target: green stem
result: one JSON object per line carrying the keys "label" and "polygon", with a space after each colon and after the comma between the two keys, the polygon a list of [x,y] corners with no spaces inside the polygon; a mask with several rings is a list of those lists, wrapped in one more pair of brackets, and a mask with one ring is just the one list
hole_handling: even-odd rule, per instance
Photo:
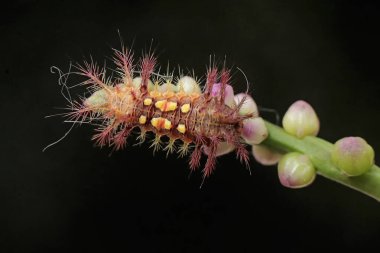
{"label": "green stem", "polygon": [[342,174],[338,168],[333,165],[330,156],[330,152],[334,144],[320,138],[310,136],[300,139],[287,133],[280,127],[266,121],[266,124],[269,134],[268,138],[263,143],[263,144],[276,149],[287,152],[295,151],[306,154],[311,160],[316,168],[317,173],[327,178],[352,188],[380,201],[380,168],[374,164],[367,173],[356,177],[349,177]]}

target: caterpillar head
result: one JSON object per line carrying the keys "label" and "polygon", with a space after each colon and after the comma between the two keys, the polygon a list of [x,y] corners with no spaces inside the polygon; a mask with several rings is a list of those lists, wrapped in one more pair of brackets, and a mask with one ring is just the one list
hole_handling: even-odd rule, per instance
{"label": "caterpillar head", "polygon": [[133,87],[124,84],[120,84],[115,86],[109,86],[105,88],[102,88],[92,93],[88,98],[84,100],[83,105],[89,110],[95,113],[98,113],[112,115],[121,114],[126,115],[130,114],[133,110],[133,102],[137,92]]}

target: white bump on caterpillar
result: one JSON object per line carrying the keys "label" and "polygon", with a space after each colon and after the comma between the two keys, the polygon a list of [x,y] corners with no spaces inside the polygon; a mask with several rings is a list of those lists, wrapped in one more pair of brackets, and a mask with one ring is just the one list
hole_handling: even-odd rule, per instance
{"label": "white bump on caterpillar", "polygon": [[[137,89],[139,89],[141,85],[142,79],[140,76],[138,77],[133,78],[132,83],[133,87]],[[154,89],[154,85],[152,81],[150,80],[148,80],[148,89],[149,91]]]}
{"label": "white bump on caterpillar", "polygon": [[107,91],[103,89],[99,89],[101,90],[96,91],[89,97],[84,101],[84,105],[88,107],[91,107],[96,108],[104,106],[108,103],[109,99],[109,95]]}
{"label": "white bump on caterpillar", "polygon": [[170,82],[168,81],[163,84],[159,86],[158,87],[158,91],[162,93],[167,92],[177,92],[177,86],[176,86]]}
{"label": "white bump on caterpillar", "polygon": [[201,94],[201,89],[199,85],[194,78],[193,78],[189,76],[182,76],[184,77],[180,78],[177,84],[178,88],[178,91],[181,91],[187,94],[192,94],[194,93]]}
{"label": "white bump on caterpillar", "polygon": [[[233,109],[237,106],[236,105],[234,97],[234,92],[232,86],[227,84],[225,87],[224,98],[224,103],[228,106]],[[212,88],[211,95],[215,97],[219,96],[220,93],[222,88],[222,84],[220,83],[215,83]]]}

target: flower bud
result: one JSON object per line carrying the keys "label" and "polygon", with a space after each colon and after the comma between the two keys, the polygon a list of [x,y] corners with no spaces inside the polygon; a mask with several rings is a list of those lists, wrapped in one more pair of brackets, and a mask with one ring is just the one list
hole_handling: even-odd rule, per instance
{"label": "flower bud", "polygon": [[359,137],[346,137],[337,141],[334,145],[331,154],[331,158],[334,165],[339,168],[342,172],[348,176],[357,176],[362,174],[366,172],[371,168],[374,163],[374,151],[372,147],[363,139]]}
{"label": "flower bud", "polygon": [[250,118],[243,120],[243,126],[241,136],[243,137],[247,144],[253,145],[254,144],[259,144],[266,139],[268,135],[268,131],[265,124],[263,119],[260,117],[256,117],[258,118]]}
{"label": "flower bud", "polygon": [[[231,108],[235,108],[234,92],[232,86],[230,85],[226,85],[225,89],[224,98],[224,103]],[[219,96],[222,86],[222,84],[220,83],[215,83],[212,88],[211,92],[211,96],[215,96],[213,97]]]}
{"label": "flower bud", "polygon": [[255,102],[252,97],[244,93],[240,93],[236,95],[235,94],[234,99],[237,106],[243,98],[246,97],[244,102],[243,103],[243,104],[239,110],[239,114],[242,115],[253,114],[255,117],[259,115],[257,106]]}
{"label": "flower bud", "polygon": [[269,166],[270,165],[275,165],[279,161],[282,156],[280,153],[264,145],[252,145],[252,153],[257,162],[258,162],[263,165]]}
{"label": "flower bud", "polygon": [[285,131],[299,138],[302,138],[310,135],[315,136],[318,134],[320,125],[319,120],[313,108],[305,101],[299,100],[292,104],[284,115],[282,123]]}
{"label": "flower bud", "polygon": [[310,160],[307,156],[296,152],[292,152],[285,155],[280,159],[278,166],[278,174],[281,184],[286,187],[295,189],[305,187],[311,184],[314,180],[316,176],[316,172],[313,165]]}

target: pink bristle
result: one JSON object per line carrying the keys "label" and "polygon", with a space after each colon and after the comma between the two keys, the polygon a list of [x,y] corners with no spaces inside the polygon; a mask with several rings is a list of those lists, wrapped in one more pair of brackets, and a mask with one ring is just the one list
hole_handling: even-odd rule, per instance
{"label": "pink bristle", "polygon": [[86,61],[85,61],[83,65],[78,64],[75,66],[79,71],[77,74],[84,76],[88,78],[86,81],[82,82],[83,85],[95,85],[106,90],[108,92],[110,92],[109,88],[105,82],[104,84],[105,76],[105,68],[99,68],[99,66],[91,60],[91,62],[90,63]]}
{"label": "pink bristle", "polygon": [[208,70],[206,78],[206,85],[204,94],[207,98],[209,96],[212,90],[213,85],[217,82],[218,73],[218,69],[215,67],[210,67]]}
{"label": "pink bristle", "polygon": [[100,133],[93,135],[92,140],[94,140],[96,144],[97,145],[101,147],[105,146],[106,145],[110,145],[113,138],[113,133],[114,127],[112,124],[102,128],[95,129]]}
{"label": "pink bristle", "polygon": [[208,157],[205,166],[203,170],[203,174],[204,178],[206,178],[210,176],[214,170],[215,169],[216,161],[216,152],[219,141],[215,138],[212,138],[211,141],[210,145],[208,147],[209,152],[208,153]]}
{"label": "pink bristle", "polygon": [[249,163],[249,153],[243,144],[239,142],[236,147],[236,154],[242,164],[244,162],[246,166],[248,169],[250,168]]}
{"label": "pink bristle", "polygon": [[132,128],[130,127],[124,126],[122,130],[121,130],[117,133],[114,135],[113,140],[114,149],[117,150],[121,150],[119,149],[125,148],[127,140],[128,137],[131,132]]}
{"label": "pink bristle", "polygon": [[141,70],[141,76],[142,80],[140,88],[140,90],[143,94],[144,93],[147,91],[148,87],[148,82],[151,75],[154,70],[156,63],[156,59],[152,53],[146,55],[142,58],[140,66]]}
{"label": "pink bristle", "polygon": [[114,49],[114,55],[113,60],[125,79],[129,82],[132,82],[133,75],[132,75],[134,67],[133,62],[133,53],[130,51],[125,47],[123,47],[121,51]]}
{"label": "pink bristle", "polygon": [[225,92],[228,82],[229,84],[230,78],[230,70],[223,68],[221,72],[220,78],[221,86],[220,99],[219,97],[220,104],[224,104],[225,96]]}
{"label": "pink bristle", "polygon": [[190,168],[191,171],[195,171],[200,165],[201,153],[202,155],[201,145],[196,145],[195,149],[194,150],[191,155],[189,164]]}

